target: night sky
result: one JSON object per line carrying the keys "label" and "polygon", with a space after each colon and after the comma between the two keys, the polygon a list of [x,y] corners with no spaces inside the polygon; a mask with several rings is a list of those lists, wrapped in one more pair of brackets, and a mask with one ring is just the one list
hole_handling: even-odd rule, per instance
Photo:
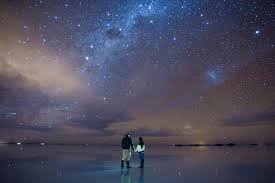
{"label": "night sky", "polygon": [[129,130],[134,137],[143,136],[147,142],[158,143],[207,143],[232,141],[243,142],[261,142],[275,140],[275,3],[270,0],[263,1],[259,0],[147,0],[143,1],[125,0],[116,1],[94,0],[60,0],[56,1],[36,0],[1,0],[0,5],[0,141],[92,142],[119,143],[121,136]]}

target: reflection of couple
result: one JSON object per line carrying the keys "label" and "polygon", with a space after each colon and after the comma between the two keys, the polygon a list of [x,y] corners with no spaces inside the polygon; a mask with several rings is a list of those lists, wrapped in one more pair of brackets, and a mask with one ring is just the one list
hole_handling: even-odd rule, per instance
{"label": "reflection of couple", "polygon": [[[131,183],[130,171],[129,169],[123,170],[122,168],[121,173],[121,183]],[[144,183],[144,168],[143,170],[141,167],[140,172],[137,183]]]}
{"label": "reflection of couple", "polygon": [[134,144],[133,146],[132,140],[129,133],[127,133],[122,140],[121,147],[122,145],[122,157],[121,166],[123,169],[124,165],[124,161],[126,161],[127,168],[131,168],[129,163],[131,158],[131,152],[132,150],[139,153],[140,165],[139,169],[144,167],[144,157],[145,145],[143,141],[142,137],[139,137],[139,142],[135,149]]}

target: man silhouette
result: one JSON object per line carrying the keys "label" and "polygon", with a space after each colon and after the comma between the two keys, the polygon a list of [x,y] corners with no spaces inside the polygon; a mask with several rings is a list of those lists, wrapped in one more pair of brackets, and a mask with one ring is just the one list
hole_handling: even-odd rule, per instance
{"label": "man silhouette", "polygon": [[123,138],[121,143],[122,149],[122,157],[121,166],[123,169],[124,165],[124,161],[126,161],[127,168],[131,168],[129,163],[131,156],[131,150],[135,149],[134,148],[132,141],[132,140],[129,133],[127,133]]}

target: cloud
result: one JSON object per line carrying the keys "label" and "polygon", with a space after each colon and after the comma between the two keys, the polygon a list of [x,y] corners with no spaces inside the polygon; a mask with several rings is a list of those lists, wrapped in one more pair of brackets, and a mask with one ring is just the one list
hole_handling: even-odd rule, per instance
{"label": "cloud", "polygon": [[[0,51],[0,75],[6,79],[15,81],[11,87],[18,86],[25,86],[29,88],[43,91],[51,94],[58,95],[66,95],[82,91],[86,89],[87,82],[73,71],[72,66],[64,61],[61,57],[55,55],[45,50],[32,50],[14,45],[13,48],[14,51],[9,51],[8,54],[2,53]],[[7,83],[2,77],[1,85]]]}
{"label": "cloud", "polygon": [[156,137],[160,137],[177,136],[181,136],[185,135],[179,132],[165,129],[161,129],[157,130],[145,128],[141,128],[137,130],[134,130],[131,134],[135,136],[145,136],[149,137],[153,136]]}
{"label": "cloud", "polygon": [[0,86],[8,88],[22,87],[27,86],[31,83],[28,83],[27,79],[8,63],[4,58],[0,56]]}
{"label": "cloud", "polygon": [[262,113],[251,114],[253,115],[241,116],[235,116],[223,119],[223,125],[228,126],[248,126],[265,125],[274,124],[275,122],[275,112],[260,112]]}
{"label": "cloud", "polygon": [[22,123],[18,123],[16,120],[0,118],[0,129],[14,129],[25,130],[29,130],[39,132],[49,132],[53,130],[47,126],[38,126],[30,125]]}
{"label": "cloud", "polygon": [[105,134],[106,135],[112,135],[117,132],[108,130],[106,129],[111,125],[115,123],[125,122],[129,122],[134,120],[134,118],[126,111],[109,111],[107,110],[99,111],[99,109],[95,109],[97,110],[90,110],[85,118],[77,118],[79,119],[74,118],[70,121],[72,121],[72,123],[80,125],[80,127],[88,129],[95,129]]}

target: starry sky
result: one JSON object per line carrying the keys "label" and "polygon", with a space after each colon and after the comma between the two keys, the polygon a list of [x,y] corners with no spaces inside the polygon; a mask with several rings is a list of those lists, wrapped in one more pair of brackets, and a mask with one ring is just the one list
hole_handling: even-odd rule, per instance
{"label": "starry sky", "polygon": [[92,142],[117,143],[125,132],[131,132],[133,137],[144,136],[149,143],[208,143],[233,141],[248,142],[275,141],[275,3],[270,0],[263,1],[257,0],[146,0],[142,1],[128,0],[109,1],[105,0],[60,0],[56,1],[36,0],[1,0],[0,5],[0,141]]}

